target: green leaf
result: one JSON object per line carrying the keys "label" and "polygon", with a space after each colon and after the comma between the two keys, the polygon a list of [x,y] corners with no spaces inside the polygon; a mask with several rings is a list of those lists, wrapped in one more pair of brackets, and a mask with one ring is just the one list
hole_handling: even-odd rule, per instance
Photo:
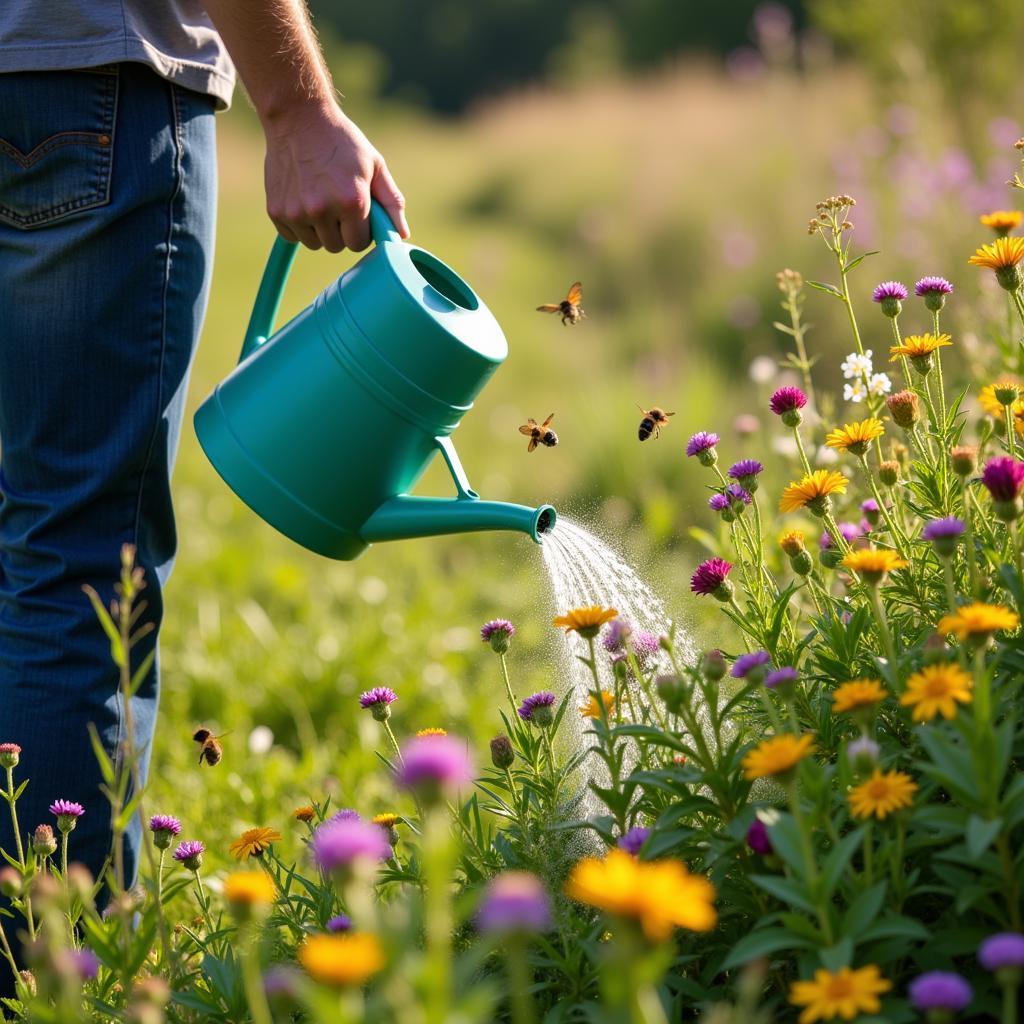
{"label": "green leaf", "polygon": [[825,861],[821,879],[822,891],[820,895],[826,899],[830,898],[835,890],[843,873],[851,860],[854,853],[861,844],[864,832],[863,826],[844,836],[829,854]]}
{"label": "green leaf", "polygon": [[850,964],[853,956],[853,941],[849,936],[845,936],[837,943],[831,947],[820,951],[819,956],[824,967],[834,973]]}
{"label": "green leaf", "polygon": [[869,889],[855,898],[843,920],[842,931],[857,941],[861,934],[876,918],[882,907],[887,889],[887,881],[882,881],[875,884]]}
{"label": "green leaf", "polygon": [[825,292],[841,299],[843,298],[842,292],[832,285],[822,282],[808,280],[806,283],[811,287],[817,290]]}
{"label": "green leaf", "polygon": [[788,879],[772,875],[752,875],[751,880],[761,888],[782,901],[810,913],[816,913],[815,908],[803,885],[795,880]]}
{"label": "green leaf", "polygon": [[975,814],[969,818],[965,835],[967,848],[971,858],[977,859],[988,849],[998,836],[1003,826],[1003,821],[1000,817],[989,821]]}
{"label": "green leaf", "polygon": [[725,970],[744,965],[752,960],[784,950],[813,948],[811,941],[793,935],[789,930],[782,928],[770,928],[757,931],[744,937],[733,946],[720,969]]}
{"label": "green leaf", "polygon": [[108,637],[111,645],[111,658],[119,668],[125,664],[125,654],[119,632],[109,613],[102,603],[97,592],[89,585],[82,588],[88,597],[101,626]]}
{"label": "green leaf", "polygon": [[113,786],[115,781],[115,771],[112,763],[104,748],[101,740],[94,724],[90,722],[87,726],[92,747],[104,780],[109,786]]}
{"label": "green leaf", "polygon": [[864,253],[855,259],[845,267],[846,273],[850,272],[858,266],[862,261],[871,256],[878,254],[879,251],[870,251]]}

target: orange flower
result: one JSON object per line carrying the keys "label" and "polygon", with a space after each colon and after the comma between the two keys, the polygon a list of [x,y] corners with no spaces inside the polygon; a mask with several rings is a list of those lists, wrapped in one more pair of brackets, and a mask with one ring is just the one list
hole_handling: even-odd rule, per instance
{"label": "orange flower", "polygon": [[238,860],[260,856],[269,848],[271,844],[282,839],[282,835],[274,829],[266,827],[257,827],[246,831],[230,845],[229,850]]}
{"label": "orange flower", "polygon": [[602,626],[609,621],[617,617],[618,613],[615,608],[608,608],[598,605],[593,605],[570,610],[565,614],[554,618],[553,625],[557,627],[564,627],[567,633],[575,631],[581,636],[588,639],[596,636]]}

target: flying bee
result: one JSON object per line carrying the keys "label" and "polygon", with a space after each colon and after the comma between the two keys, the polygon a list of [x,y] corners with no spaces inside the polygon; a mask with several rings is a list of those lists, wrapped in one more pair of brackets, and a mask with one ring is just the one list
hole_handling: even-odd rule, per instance
{"label": "flying bee", "polygon": [[524,435],[529,436],[528,452],[532,452],[540,443],[548,447],[555,447],[558,443],[557,434],[548,427],[555,413],[551,413],[540,426],[533,418],[529,419],[527,424],[519,427],[519,432]]}
{"label": "flying bee", "polygon": [[660,435],[660,427],[667,424],[669,417],[674,416],[675,412],[667,412],[659,407],[654,407],[649,410],[639,407],[644,416],[638,428],[638,436],[641,443],[653,435],[657,439]]}
{"label": "flying bee", "polygon": [[586,314],[581,306],[582,290],[581,282],[577,281],[569,289],[566,299],[557,304],[544,304],[537,307],[537,311],[560,314],[563,325],[569,324],[576,325]]}
{"label": "flying bee", "polygon": [[211,731],[201,726],[193,733],[193,740],[200,744],[199,765],[205,761],[211,767],[215,766],[222,760],[223,750],[219,741],[225,734],[214,736]]}

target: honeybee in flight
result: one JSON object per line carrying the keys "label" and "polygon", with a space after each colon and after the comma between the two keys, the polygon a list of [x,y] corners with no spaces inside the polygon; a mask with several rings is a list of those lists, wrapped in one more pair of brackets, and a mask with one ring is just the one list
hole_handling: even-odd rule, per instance
{"label": "honeybee in flight", "polygon": [[649,410],[639,407],[644,416],[638,428],[638,438],[642,442],[651,437],[652,433],[656,438],[660,436],[660,427],[667,424],[669,417],[674,416],[675,412],[667,412],[659,407],[654,407]]}
{"label": "honeybee in flight", "polygon": [[223,758],[223,750],[219,741],[225,734],[216,737],[206,727],[200,727],[193,733],[193,740],[200,744],[199,765],[205,760],[208,765],[212,767],[217,765]]}
{"label": "honeybee in flight", "polygon": [[544,304],[537,307],[537,311],[548,313],[557,313],[561,315],[563,325],[570,324],[574,325],[586,316],[580,304],[582,297],[582,287],[581,282],[577,281],[570,287],[566,299],[557,304]]}
{"label": "honeybee in flight", "polygon": [[529,419],[527,424],[519,427],[519,432],[524,435],[529,436],[528,452],[532,452],[539,443],[551,448],[558,444],[557,434],[548,427],[555,413],[551,413],[540,426],[533,418]]}

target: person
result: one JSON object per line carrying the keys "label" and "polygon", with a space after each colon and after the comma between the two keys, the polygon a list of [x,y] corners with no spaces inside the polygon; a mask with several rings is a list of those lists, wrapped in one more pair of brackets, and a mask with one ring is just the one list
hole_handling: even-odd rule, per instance
{"label": "person", "polygon": [[[55,798],[77,801],[86,808],[73,837],[72,858],[100,873],[110,845],[110,818],[87,728],[92,722],[111,757],[124,739],[124,714],[109,645],[81,588],[89,583],[109,601],[123,543],[133,544],[146,577],[147,616],[158,628],[176,544],[170,484],[191,363],[203,320],[213,262],[216,183],[214,112],[230,104],[236,67],[265,132],[266,211],[280,235],[314,249],[361,251],[368,246],[370,195],[386,208],[403,237],[409,237],[403,197],[382,156],[340,106],[303,0],[47,0],[5,0],[0,7],[0,527],[0,741],[21,745],[19,774],[32,780],[18,804],[23,829],[54,821],[47,808]],[[133,700],[135,730],[145,763],[154,733],[158,695],[157,660]],[[141,847],[141,822],[134,821],[127,840],[126,875],[134,878]],[[14,850],[11,822],[0,803],[0,849]],[[157,630],[135,652],[137,665],[157,643]],[[11,980],[0,970],[0,994]]]}

